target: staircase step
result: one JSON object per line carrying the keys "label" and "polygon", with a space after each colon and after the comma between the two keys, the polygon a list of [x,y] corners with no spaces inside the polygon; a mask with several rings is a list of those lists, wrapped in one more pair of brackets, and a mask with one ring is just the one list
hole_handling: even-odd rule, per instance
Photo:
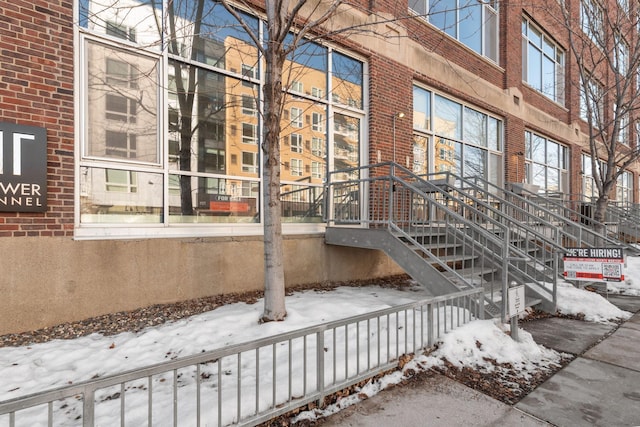
{"label": "staircase step", "polygon": [[[474,277],[472,276],[480,277],[489,274],[497,272],[497,269],[488,267],[481,267],[477,268],[468,268],[458,269],[454,271],[463,277]],[[448,278],[452,279],[456,277],[453,273],[449,272],[444,272],[443,275]]]}
{"label": "staircase step", "polygon": [[462,244],[454,243],[431,243],[423,244],[419,245],[411,242],[406,242],[407,246],[415,250],[416,249],[424,248],[431,251],[438,250],[449,249],[453,249],[457,248],[462,247]]}
{"label": "staircase step", "polygon": [[[453,255],[437,256],[437,257],[441,262],[446,264],[459,262],[468,261],[476,259],[478,259],[478,255],[456,254],[451,254]],[[437,263],[434,264],[437,265]]]}
{"label": "staircase step", "polygon": [[537,305],[542,303],[542,299],[536,298],[525,298],[525,306],[528,307],[534,307]]}

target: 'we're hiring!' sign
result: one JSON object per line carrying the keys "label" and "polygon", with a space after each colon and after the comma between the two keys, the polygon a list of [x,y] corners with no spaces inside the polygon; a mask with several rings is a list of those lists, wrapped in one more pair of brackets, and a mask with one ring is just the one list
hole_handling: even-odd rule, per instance
{"label": "'we're hiring!' sign", "polygon": [[38,127],[6,123],[0,123],[0,212],[46,212],[47,190],[47,154],[46,129]]}
{"label": "'we're hiring!' sign", "polygon": [[603,282],[610,281],[620,282],[624,281],[624,253],[622,247],[612,247],[608,248],[569,248],[563,257],[564,265],[564,276],[567,280]]}

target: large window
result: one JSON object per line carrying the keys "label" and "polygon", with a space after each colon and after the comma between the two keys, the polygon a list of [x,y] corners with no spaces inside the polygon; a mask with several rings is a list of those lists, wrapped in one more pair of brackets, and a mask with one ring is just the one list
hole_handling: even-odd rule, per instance
{"label": "large window", "polygon": [[580,88],[580,117],[586,121],[590,121],[592,126],[597,126],[603,122],[604,118],[604,98],[602,85],[590,77],[587,82],[582,84]]}
{"label": "large window", "polygon": [[582,31],[599,47],[604,46],[603,19],[603,12],[598,3],[594,0],[581,0],[580,20]]}
{"label": "large window", "polygon": [[413,170],[418,173],[452,172],[465,177],[479,177],[501,187],[503,180],[502,133],[502,121],[486,113],[421,87],[414,85],[413,94],[414,107],[413,118],[414,135],[413,156]]}
{"label": "large window", "polygon": [[498,13],[496,1],[463,0],[409,0],[409,8],[416,14],[423,17],[427,17],[430,23],[476,52],[498,63]]}
{"label": "large window", "polygon": [[546,138],[526,130],[525,135],[525,182],[539,186],[541,191],[560,192],[567,193],[569,189],[568,174],[568,150],[566,147]]}
{"label": "large window", "polygon": [[522,49],[523,57],[522,66],[523,80],[532,87],[557,103],[564,104],[565,89],[564,88],[564,59],[565,55],[563,50],[546,34],[527,19],[523,19],[522,24],[522,37],[523,44]]}
{"label": "large window", "polygon": [[625,39],[617,30],[614,34],[614,65],[616,70],[619,74],[623,76],[627,74],[629,67],[629,46]]}
{"label": "large window", "polygon": [[[261,142],[264,132],[262,110],[263,102],[264,60],[247,32],[220,3],[206,0],[175,0],[171,2],[104,0],[77,0],[79,11],[80,69],[78,73],[81,88],[78,92],[81,120],[79,176],[80,180],[78,233],[88,236],[145,234],[158,235],[150,222],[165,230],[173,227],[182,231],[167,231],[172,234],[216,233],[215,228],[182,226],[195,223],[259,223],[261,219],[260,203],[262,158]],[[281,169],[282,187],[295,188],[295,192],[283,193],[283,202],[296,200],[296,209],[282,208],[287,222],[322,222],[322,190],[327,171],[359,165],[362,151],[363,124],[367,123],[364,109],[365,63],[331,47],[304,40],[284,63],[289,91],[281,119]],[[254,34],[266,34],[263,21],[238,11]],[[137,228],[136,223],[147,223],[147,228]]]}
{"label": "large window", "polygon": [[616,183],[616,200],[617,202],[625,205],[633,202],[633,174],[628,171],[623,171],[619,176]]}
{"label": "large window", "polygon": [[[591,156],[583,153],[582,156],[582,187],[583,199],[586,201],[592,201],[599,196],[595,178],[595,174],[599,172],[593,170],[592,160]],[[602,172],[606,170],[606,166],[603,161],[598,161],[595,168],[601,168]]]}

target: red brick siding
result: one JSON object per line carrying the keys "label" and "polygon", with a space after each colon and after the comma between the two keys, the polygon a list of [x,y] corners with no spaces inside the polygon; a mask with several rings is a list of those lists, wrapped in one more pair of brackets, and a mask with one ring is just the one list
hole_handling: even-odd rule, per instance
{"label": "red brick siding", "polygon": [[74,154],[73,47],[73,10],[71,1],[30,1],[16,0],[11,2],[5,1],[0,4],[0,15],[4,17],[0,22],[0,109],[0,122],[46,127],[47,133],[47,163],[48,207],[45,213],[0,213],[0,237],[21,236],[73,236]]}

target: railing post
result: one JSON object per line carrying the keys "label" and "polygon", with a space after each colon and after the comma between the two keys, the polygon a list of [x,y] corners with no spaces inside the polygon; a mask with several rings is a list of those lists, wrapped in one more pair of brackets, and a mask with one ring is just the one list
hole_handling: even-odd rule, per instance
{"label": "railing post", "polygon": [[427,325],[428,323],[427,341],[428,347],[432,347],[434,343],[434,304],[430,302],[427,306]]}
{"label": "railing post", "polygon": [[555,251],[555,257],[554,261],[555,265],[554,270],[554,280],[552,286],[552,296],[553,306],[554,310],[557,310],[557,283],[559,272],[559,263],[560,255],[558,251]]}
{"label": "railing post", "polygon": [[505,236],[503,240],[502,250],[503,252],[503,265],[501,277],[502,282],[501,313],[502,322],[506,322],[507,316],[507,304],[506,304],[508,292],[508,273],[509,261],[510,231],[510,222],[508,219],[505,225]]}
{"label": "railing post", "polygon": [[86,387],[83,393],[83,427],[94,427],[95,422],[94,418],[95,414],[95,409],[94,405],[95,399],[95,389]]}
{"label": "railing post", "polygon": [[[316,349],[316,364],[317,368],[316,377],[318,393],[318,397],[317,406],[321,409],[324,405],[324,397],[325,384],[324,369],[325,371],[324,362],[324,331],[320,331],[316,333],[317,348]],[[333,352],[337,351],[334,347]]]}

